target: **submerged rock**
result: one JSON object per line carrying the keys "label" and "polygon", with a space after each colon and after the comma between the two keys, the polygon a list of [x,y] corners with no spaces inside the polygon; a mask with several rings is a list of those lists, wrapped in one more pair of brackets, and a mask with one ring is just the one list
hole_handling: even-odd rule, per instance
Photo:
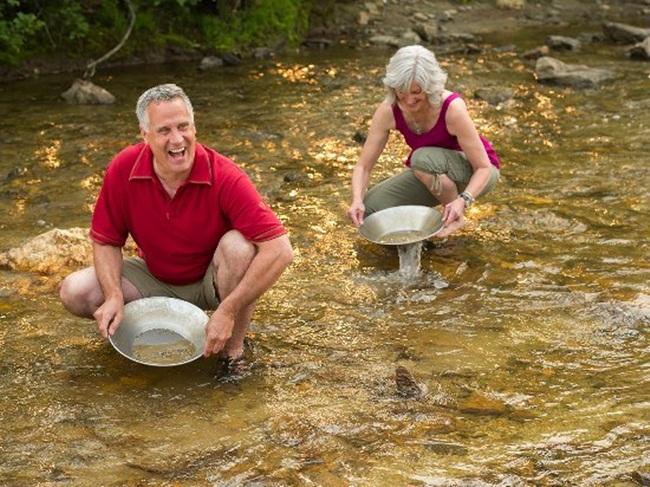
{"label": "submerged rock", "polygon": [[577,88],[597,88],[602,82],[614,78],[614,74],[610,71],[603,69],[593,68],[583,65],[568,64],[551,57],[546,56],[538,59],[536,63],[536,75],[539,82],[542,82]]}
{"label": "submerged rock", "polygon": [[608,39],[615,42],[632,43],[640,42],[650,36],[650,28],[642,28],[620,23],[612,22],[608,22],[604,24],[603,29],[605,34]]}
{"label": "submerged rock", "polygon": [[627,54],[630,58],[634,59],[645,60],[650,60],[650,37],[648,37],[642,42],[638,43],[631,47],[627,50]]}
{"label": "submerged rock", "polygon": [[398,366],[395,370],[395,381],[397,394],[405,398],[421,398],[424,394],[423,389],[417,383],[408,369],[402,366]]}
{"label": "submerged rock", "polygon": [[524,7],[525,1],[523,0],[497,0],[496,3],[497,7],[505,9],[521,9]]}
{"label": "submerged rock", "polygon": [[400,39],[393,36],[383,35],[375,35],[370,38],[369,41],[372,44],[385,45],[396,48],[403,47],[401,46],[406,45],[403,40]]}
{"label": "submerged rock", "polygon": [[69,103],[74,104],[111,104],[115,102],[115,97],[105,89],[96,85],[89,81],[80,79],[76,79],[68,90],[60,95]]}
{"label": "submerged rock", "polygon": [[460,403],[459,408],[461,412],[482,415],[500,415],[504,414],[508,411],[508,407],[504,402],[500,400],[475,391],[473,391],[470,396]]}
{"label": "submerged rock", "polygon": [[580,41],[576,39],[564,36],[552,35],[547,37],[546,44],[551,48],[555,50],[565,50],[576,51],[580,49],[581,45]]}
{"label": "submerged rock", "polygon": [[545,46],[540,46],[533,49],[527,51],[522,54],[523,59],[531,59],[535,60],[548,55],[550,51],[549,46],[543,45]]}
{"label": "submerged rock", "polygon": [[20,271],[45,273],[50,274],[73,268],[90,265],[92,261],[92,249],[88,235],[88,230],[76,227],[68,229],[60,229],[56,228],[35,237],[21,246],[0,254],[0,266]]}
{"label": "submerged rock", "polygon": [[487,102],[491,105],[498,105],[511,99],[514,93],[512,89],[504,87],[484,87],[477,89],[474,93],[474,97],[483,100]]}
{"label": "submerged rock", "polygon": [[220,58],[216,56],[205,56],[200,62],[199,66],[199,70],[204,71],[222,67],[224,66],[224,61]]}

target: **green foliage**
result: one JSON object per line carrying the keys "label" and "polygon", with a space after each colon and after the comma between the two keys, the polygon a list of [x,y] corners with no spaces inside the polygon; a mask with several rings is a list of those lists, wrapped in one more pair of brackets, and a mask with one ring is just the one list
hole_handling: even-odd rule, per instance
{"label": "green foliage", "polygon": [[[170,45],[192,48],[202,47],[214,51],[230,51],[285,42],[296,43],[307,28],[312,0],[131,0],[136,12],[136,22],[130,37],[116,56],[124,57],[163,49]],[[79,59],[90,60],[104,54],[121,40],[129,25],[129,14],[125,0],[0,0],[0,63],[15,65],[31,57],[57,54]]]}
{"label": "green foliage", "polygon": [[44,28],[45,24],[41,21],[32,13],[15,12],[10,20],[6,20],[4,14],[7,7],[19,8],[21,3],[17,0],[7,0],[6,5],[0,7],[0,63],[14,65],[18,64],[21,60],[25,51],[30,47],[30,42],[38,32]]}
{"label": "green foliage", "polygon": [[230,11],[221,4],[225,2],[217,2],[217,10],[222,14],[218,16],[205,16],[200,20],[205,43],[210,47],[218,51],[224,51],[233,50],[235,46],[246,47],[261,45],[268,41],[277,42],[287,41],[291,43],[297,42],[300,36],[307,29],[311,2],[298,0],[259,0],[252,3],[250,7],[244,10]]}

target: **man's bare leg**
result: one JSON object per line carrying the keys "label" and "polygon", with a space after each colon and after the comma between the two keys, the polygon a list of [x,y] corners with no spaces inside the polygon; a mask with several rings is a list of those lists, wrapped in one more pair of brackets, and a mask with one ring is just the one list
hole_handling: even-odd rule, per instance
{"label": "man's bare leg", "polygon": [[[237,230],[231,230],[222,237],[214,255],[213,262],[215,269],[214,283],[221,301],[225,299],[236,287],[242,279],[256,254],[256,247]],[[231,336],[221,353],[223,357],[231,359],[239,359],[243,353],[244,338],[249,327],[255,304],[254,303],[241,310],[235,317],[234,327]]]}
{"label": "man's bare leg", "polygon": [[[413,172],[417,179],[421,181],[432,193],[435,197],[443,206],[458,198],[459,195],[457,187],[454,181],[444,174],[436,175],[429,174],[415,169]],[[459,219],[444,227],[436,236],[442,238],[450,235],[464,226],[464,217],[462,214]]]}
{"label": "man's bare leg", "polygon": [[[68,311],[77,316],[93,319],[93,313],[101,306],[104,301],[104,296],[95,272],[94,267],[90,267],[74,272],[66,277],[61,284],[59,291],[60,297],[64,306]],[[136,287],[130,282],[123,277],[121,281],[125,304],[143,297]]]}

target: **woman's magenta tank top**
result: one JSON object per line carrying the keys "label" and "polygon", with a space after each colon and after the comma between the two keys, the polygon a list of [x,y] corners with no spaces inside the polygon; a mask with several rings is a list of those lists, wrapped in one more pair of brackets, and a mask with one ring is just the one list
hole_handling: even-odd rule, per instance
{"label": "woman's magenta tank top", "polygon": [[[394,103],[392,107],[397,130],[401,132],[407,144],[412,149],[404,165],[410,166],[410,161],[413,151],[422,147],[438,147],[458,151],[462,151],[460,146],[456,137],[450,134],[447,129],[445,117],[449,104],[455,99],[461,96],[454,92],[443,101],[437,121],[430,131],[421,134],[417,134],[410,129],[407,124],[403,114],[397,103]],[[501,166],[499,157],[487,139],[482,136],[479,136],[482,142],[491,163],[497,168]]]}

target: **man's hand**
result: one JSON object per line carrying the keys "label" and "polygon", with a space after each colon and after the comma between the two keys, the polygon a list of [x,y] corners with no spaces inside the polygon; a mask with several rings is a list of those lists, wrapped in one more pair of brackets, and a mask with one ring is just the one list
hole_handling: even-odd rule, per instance
{"label": "man's hand", "polygon": [[108,338],[109,334],[112,336],[119,327],[123,318],[124,303],[122,299],[116,297],[107,299],[94,313],[93,315],[97,322],[100,333],[104,338]]}
{"label": "man's hand", "polygon": [[221,305],[213,313],[208,322],[206,329],[206,342],[203,355],[207,357],[213,354],[219,353],[224,347],[232,334],[235,319],[234,314],[224,310]]}
{"label": "man's hand", "polygon": [[365,211],[365,207],[362,202],[353,202],[350,206],[347,213],[349,217],[352,221],[355,226],[358,227],[363,224],[363,219]]}

